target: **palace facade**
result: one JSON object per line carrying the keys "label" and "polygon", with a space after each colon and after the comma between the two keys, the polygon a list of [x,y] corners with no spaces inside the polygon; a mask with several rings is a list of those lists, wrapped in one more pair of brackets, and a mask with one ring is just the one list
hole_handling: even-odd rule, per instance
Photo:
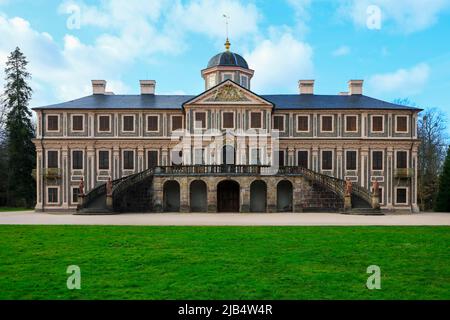
{"label": "palace facade", "polygon": [[[111,212],[138,211],[160,212],[164,211],[257,212],[337,210],[380,206],[381,210],[400,210],[417,211],[417,156],[418,152],[417,123],[419,109],[391,103],[363,95],[363,80],[349,80],[348,91],[333,95],[319,95],[314,93],[314,80],[300,80],[297,94],[266,95],[250,91],[254,72],[240,55],[230,52],[228,40],[226,51],[213,57],[201,74],[205,84],[205,91],[196,96],[156,94],[156,81],[140,80],[141,95],[119,95],[108,92],[104,80],[92,80],[92,95],[68,102],[34,108],[38,121],[35,143],[37,150],[37,167],[35,171],[37,186],[37,211]],[[345,197],[350,194],[351,204],[345,203]],[[377,204],[371,203],[375,195]],[[348,181],[352,184],[349,192]]]}

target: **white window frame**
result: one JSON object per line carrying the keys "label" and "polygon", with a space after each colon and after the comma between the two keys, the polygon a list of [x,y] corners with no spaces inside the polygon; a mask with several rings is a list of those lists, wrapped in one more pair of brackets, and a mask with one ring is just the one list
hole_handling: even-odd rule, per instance
{"label": "white window frame", "polygon": [[[234,130],[236,127],[236,113],[233,111],[222,111],[221,114],[221,126],[222,130]],[[233,127],[229,128],[225,128],[224,125],[224,113],[232,113],[233,115]]]}
{"label": "white window frame", "polygon": [[310,150],[308,149],[297,149],[295,150],[296,166],[299,166],[299,161],[298,152],[307,152],[307,154],[308,164],[307,169],[310,169],[311,165]]}
{"label": "white window frame", "polygon": [[227,75],[231,75],[231,79],[230,80],[234,81],[234,73],[230,72],[224,72],[221,74],[222,82],[226,81],[225,76]]}
{"label": "white window frame", "polygon": [[[321,171],[330,171],[334,172],[335,163],[335,153],[333,149],[321,149],[320,152],[320,163]],[[330,169],[324,169],[323,166],[323,152],[327,152],[325,151],[331,151],[332,153],[332,168]]]}
{"label": "white window frame", "polygon": [[[264,124],[263,117],[263,111],[250,111],[249,114],[249,129],[263,129],[263,122]],[[261,117],[260,126],[256,128],[252,126],[252,113],[260,113]]]}
{"label": "white window frame", "polygon": [[[320,115],[320,132],[323,133],[333,133],[335,130],[335,124],[334,126],[335,119],[334,115],[326,114],[322,114],[324,115]],[[326,130],[328,131],[323,130],[323,118],[326,117],[331,117],[332,119],[332,130],[330,131]]]}
{"label": "white window frame", "polygon": [[[127,133],[135,133],[136,131],[136,115],[134,114],[122,114],[121,116],[122,132]],[[124,118],[129,116],[133,117],[133,130],[124,130]]]}
{"label": "white window frame", "polygon": [[[160,131],[160,114],[147,114],[145,118],[146,119],[145,128],[146,132],[151,133],[156,133]],[[157,130],[149,130],[148,125],[148,118],[150,117],[157,117]]]}
{"label": "white window frame", "polygon": [[[70,157],[71,159],[70,163],[70,167],[71,171],[80,171],[84,170],[85,165],[84,163],[85,157],[85,153],[83,149],[71,149]],[[73,169],[73,160],[74,158],[72,153],[76,151],[81,151],[82,153],[82,168],[80,169]]]}
{"label": "white window frame", "polygon": [[[404,134],[405,134],[409,133],[410,129],[409,126],[410,128],[409,120],[410,120],[408,115],[395,115],[395,133]],[[405,117],[406,119],[406,131],[398,131],[397,125],[398,121],[397,119],[401,117]]]}
{"label": "white window frame", "polygon": [[44,168],[49,169],[48,162],[49,158],[48,156],[48,152],[50,151],[54,152],[53,151],[57,152],[58,158],[57,162],[58,166],[57,168],[59,169],[61,164],[61,157],[60,159],[61,155],[61,154],[59,149],[47,149],[46,152],[46,167]]}
{"label": "white window frame", "polygon": [[[111,122],[112,117],[111,114],[98,114],[97,117],[97,131],[100,133],[111,133],[112,131],[112,120]],[[109,129],[108,131],[100,129],[100,117],[108,117],[109,119]]]}
{"label": "white window frame", "polygon": [[[347,133],[357,133],[359,130],[359,123],[358,118],[360,118],[356,115],[344,115],[344,132]],[[354,130],[347,130],[347,118],[350,118],[348,117],[352,117],[356,118],[356,129]]]}
{"label": "white window frame", "polygon": [[[310,115],[304,114],[297,114],[295,120],[295,128],[296,132],[301,133],[311,132],[310,131],[311,124],[310,119],[311,121]],[[307,117],[308,119],[307,124],[308,122],[308,130],[299,130],[298,127],[299,120],[297,119],[300,117]]]}
{"label": "white window frame", "polygon": [[185,120],[183,115],[173,114],[171,115],[170,116],[170,130],[171,132],[174,131],[173,128],[173,117],[181,117],[182,128],[177,130],[184,130],[185,124],[184,122]]}
{"label": "white window frame", "polygon": [[[85,114],[72,114],[70,115],[71,127],[71,131],[74,132],[84,132],[85,130],[85,118],[86,120]],[[83,118],[82,123],[82,129],[80,130],[75,130],[74,127],[73,118],[76,116],[81,116]]]}
{"label": "white window frame", "polygon": [[[193,121],[194,129],[199,129],[204,130],[208,128],[208,112],[204,111],[194,111],[194,116]],[[196,114],[198,113],[204,113],[205,115],[205,127],[197,127]]]}
{"label": "white window frame", "polygon": [[[249,77],[247,75],[241,74],[240,77],[240,85],[245,88],[248,89],[249,87]],[[246,79],[246,85],[244,86],[242,82],[243,77],[244,78]]]}
{"label": "white window frame", "polygon": [[[122,159],[121,163],[122,171],[135,171],[136,169],[136,153],[134,149],[122,149],[121,152],[121,159]],[[133,169],[125,169],[124,164],[125,166],[125,161],[124,153],[127,152],[131,152],[129,151],[133,152]]]}
{"label": "white window frame", "polygon": [[[373,149],[370,154],[371,156],[370,160],[371,164],[370,170],[373,172],[374,171],[383,171],[384,173],[385,165],[385,153],[383,149]],[[373,158],[374,160],[373,153],[375,152],[382,152],[382,168],[380,169],[373,169],[373,165],[374,163]]]}
{"label": "white window frame", "polygon": [[214,73],[207,75],[207,89],[213,88],[213,87],[217,85],[217,81],[216,77],[217,78],[215,73]]}
{"label": "white window frame", "polygon": [[[357,149],[344,149],[344,161],[345,159],[344,166],[344,171],[358,171],[359,169],[359,153]],[[356,168],[354,169],[347,169],[347,151],[352,151],[356,152]]]}
{"label": "white window frame", "polygon": [[[394,196],[395,194],[394,203],[396,205],[408,205],[409,201],[409,187],[404,187],[402,187],[398,186],[394,187]],[[397,199],[397,190],[400,189],[405,189],[406,191],[406,202],[398,202]]]}
{"label": "white window frame", "polygon": [[77,186],[71,186],[71,192],[70,196],[71,196],[70,200],[71,204],[76,204],[80,203],[78,202],[78,198],[76,202],[73,201],[74,191],[74,189],[79,189],[79,187]]}
{"label": "white window frame", "polygon": [[[370,118],[370,128],[372,133],[378,133],[378,134],[386,132],[385,131],[385,116],[383,115],[371,115]],[[379,131],[374,130],[373,122],[373,118],[375,118],[376,117],[381,117],[382,119],[382,129],[383,130]]]}
{"label": "white window frame", "polygon": [[[111,172],[113,166],[112,157],[112,153],[110,149],[98,149],[97,151],[96,158],[96,162],[97,172],[99,175],[100,171],[107,171]],[[108,152],[108,165],[109,163],[108,169],[100,169],[99,167],[100,161],[99,154],[102,150],[102,152],[104,151]]]}
{"label": "white window frame", "polygon": [[[46,189],[46,198],[45,200],[46,204],[51,205],[58,205],[60,203],[61,195],[61,190],[60,186],[47,186]],[[50,202],[49,199],[49,189],[57,189],[57,197],[56,202]]]}
{"label": "white window frame", "polygon": [[[53,114],[47,114],[45,115],[46,119],[46,131],[49,132],[60,132],[61,130],[61,116],[60,114],[56,114],[52,113]],[[56,116],[58,120],[58,129],[56,130],[50,130],[49,127],[49,123],[48,119],[50,116],[52,116],[50,117]]]}
{"label": "white window frame", "polygon": [[397,156],[398,152],[406,152],[407,156],[406,161],[406,165],[407,163],[406,169],[409,169],[410,167],[410,157],[409,150],[405,149],[397,149],[399,150],[394,150],[394,170],[400,169],[398,168],[397,167]]}
{"label": "white window frame", "polygon": [[158,149],[146,149],[145,154],[146,163],[145,164],[147,171],[149,168],[148,164],[149,156],[149,152],[154,151],[158,152],[157,153],[157,166],[161,165],[160,164],[160,150]]}
{"label": "white window frame", "polygon": [[[285,126],[286,119],[286,115],[284,114],[273,114],[272,119],[272,129],[273,131],[284,132],[286,131],[286,124]],[[275,129],[274,126],[275,120],[274,122],[275,118],[276,117],[283,117],[283,130]]]}

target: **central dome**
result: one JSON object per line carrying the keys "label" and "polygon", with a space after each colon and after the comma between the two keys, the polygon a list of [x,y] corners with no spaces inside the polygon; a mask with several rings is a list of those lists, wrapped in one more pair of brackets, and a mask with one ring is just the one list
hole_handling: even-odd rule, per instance
{"label": "central dome", "polygon": [[247,69],[249,69],[248,65],[246,61],[243,57],[238,54],[228,51],[224,51],[226,52],[220,53],[211,58],[208,64],[207,68],[210,68],[218,66],[228,66],[228,67],[232,66],[239,67]]}

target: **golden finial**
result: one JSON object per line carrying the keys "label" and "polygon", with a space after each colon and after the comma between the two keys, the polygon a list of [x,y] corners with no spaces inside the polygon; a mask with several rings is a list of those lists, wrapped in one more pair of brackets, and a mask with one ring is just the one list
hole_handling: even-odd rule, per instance
{"label": "golden finial", "polygon": [[231,45],[228,38],[227,39],[225,45],[226,51],[229,51]]}

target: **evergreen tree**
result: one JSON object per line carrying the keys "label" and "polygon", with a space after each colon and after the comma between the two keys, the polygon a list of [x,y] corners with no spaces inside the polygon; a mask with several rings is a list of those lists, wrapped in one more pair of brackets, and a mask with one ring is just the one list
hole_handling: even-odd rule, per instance
{"label": "evergreen tree", "polygon": [[443,168],[443,170],[440,176],[439,183],[439,189],[436,201],[435,207],[435,211],[446,212],[450,212],[450,146],[449,146]]}
{"label": "evergreen tree", "polygon": [[6,82],[4,96],[4,104],[7,110],[6,125],[6,138],[8,158],[8,190],[7,197],[8,205],[13,206],[25,206],[30,207],[34,205],[35,193],[35,182],[32,176],[32,171],[35,167],[35,148],[32,140],[34,137],[34,129],[31,120],[31,111],[27,108],[32,94],[32,90],[26,82],[32,76],[25,70],[28,63],[24,54],[17,47],[10,55],[6,64],[5,72],[6,76]]}

